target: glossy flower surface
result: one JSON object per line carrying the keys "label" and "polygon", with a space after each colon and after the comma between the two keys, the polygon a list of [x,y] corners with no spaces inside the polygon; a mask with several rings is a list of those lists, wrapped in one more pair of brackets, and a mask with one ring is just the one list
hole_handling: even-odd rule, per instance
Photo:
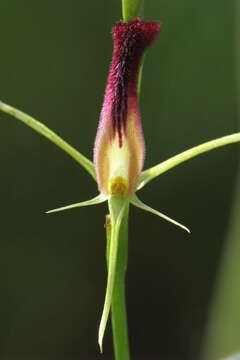
{"label": "glossy flower surface", "polygon": [[94,155],[94,162],[96,171],[99,190],[102,194],[109,195],[121,195],[129,197],[135,192],[139,178],[143,165],[145,153],[145,147],[140,118],[137,93],[138,75],[142,57],[147,47],[151,45],[157,36],[160,30],[160,24],[153,22],[146,22],[140,19],[127,22],[118,22],[112,30],[114,45],[113,55],[109,73],[101,115],[97,134],[95,142]]}

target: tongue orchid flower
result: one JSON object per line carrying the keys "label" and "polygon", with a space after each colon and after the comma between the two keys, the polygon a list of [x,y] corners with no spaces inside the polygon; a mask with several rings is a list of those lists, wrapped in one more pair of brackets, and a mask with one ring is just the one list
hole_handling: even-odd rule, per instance
{"label": "tongue orchid flower", "polygon": [[153,22],[146,22],[138,18],[127,22],[118,22],[112,30],[114,45],[113,55],[109,73],[101,115],[94,148],[94,163],[89,160],[47,127],[30,116],[0,101],[0,109],[18,119],[44,136],[61,148],[77,161],[80,165],[84,167],[98,184],[99,195],[90,200],[48,211],[48,213],[97,204],[108,201],[109,206],[111,231],[110,236],[110,245],[108,251],[108,274],[107,287],[103,311],[99,329],[99,344],[101,349],[107,321],[112,302],[112,298],[115,279],[118,248],[119,233],[123,218],[127,219],[129,203],[144,210],[159,216],[165,219],[189,232],[185,226],[154,209],[146,205],[136,196],[136,192],[156,177],[185,161],[200,154],[221,146],[240,141],[240,133],[230,135],[204,143],[175,156],[147,170],[142,171],[145,154],[145,147],[140,118],[137,93],[138,77],[142,59],[146,50],[156,39],[160,31],[160,24]]}
{"label": "tongue orchid flower", "polygon": [[100,121],[95,143],[94,152],[94,160],[97,176],[98,185],[100,192],[106,195],[120,195],[130,197],[136,190],[139,178],[143,165],[145,153],[145,146],[142,131],[138,104],[137,87],[139,69],[143,55],[147,47],[151,45],[159,33],[160,27],[159,23],[148,22],[138,19],[127,22],[118,22],[112,31],[114,43],[113,57],[111,63]]}
{"label": "tongue orchid flower", "polygon": [[[146,205],[136,196],[135,192],[142,187],[154,176],[154,172],[142,172],[145,154],[145,145],[143,136],[139,110],[137,89],[139,72],[141,61],[146,50],[156,39],[160,31],[161,27],[159,23],[153,22],[147,22],[139,18],[126,22],[120,21],[113,27],[112,32],[114,44],[113,54],[108,77],[104,100],[94,147],[94,164],[90,164],[89,160],[85,158],[86,159],[83,165],[98,183],[99,195],[93,199],[48,211],[48,213],[56,212],[79,207],[98,204],[108,200],[110,205],[113,200],[118,198],[118,201],[130,203],[144,210],[159,216],[167,220],[189,232],[185,226],[156,210]],[[114,206],[110,206],[110,210],[114,208]]]}

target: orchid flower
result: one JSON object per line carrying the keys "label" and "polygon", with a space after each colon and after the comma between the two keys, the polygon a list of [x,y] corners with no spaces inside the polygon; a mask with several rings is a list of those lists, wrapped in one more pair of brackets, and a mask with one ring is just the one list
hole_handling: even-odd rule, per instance
{"label": "orchid flower", "polygon": [[[139,70],[143,56],[146,50],[156,39],[160,31],[161,25],[155,22],[146,22],[138,18],[127,22],[118,22],[112,30],[114,45],[113,56],[110,68],[102,110],[94,148],[94,163],[88,159],[44,125],[30,116],[0,101],[0,109],[21,121],[50,140],[76,160],[91,176],[97,182],[99,194],[92,199],[48,211],[50,213],[81,207],[99,204],[108,201],[110,216],[106,225],[109,240],[107,250],[108,272],[107,286],[98,339],[101,350],[105,330],[111,306],[114,313],[114,290],[118,291],[117,276],[121,273],[123,283],[126,266],[126,256],[123,254],[123,261],[118,260],[122,237],[119,234],[124,226],[126,238],[129,205],[131,204],[146,211],[150,212],[168,221],[189,232],[187,227],[145,204],[137,197],[136,192],[141,189],[152,180],[167,171],[183,162],[200,154],[221,146],[240,141],[240,133],[230,135],[204,143],[175,156],[147,170],[142,171],[145,154],[145,148],[141,125],[137,91],[138,78]],[[127,355],[121,358],[127,359]]]}

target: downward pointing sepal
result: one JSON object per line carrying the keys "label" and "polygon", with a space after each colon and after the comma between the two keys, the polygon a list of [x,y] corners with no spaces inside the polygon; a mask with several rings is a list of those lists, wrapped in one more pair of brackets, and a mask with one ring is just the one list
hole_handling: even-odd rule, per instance
{"label": "downward pointing sepal", "polygon": [[79,207],[82,207],[96,205],[105,202],[108,198],[108,197],[102,194],[99,194],[99,195],[89,200],[83,202],[77,203],[72,204],[67,206],[62,207],[47,211],[46,213],[48,214],[51,213],[63,211]]}
{"label": "downward pointing sepal", "polygon": [[102,349],[103,339],[111,306],[112,300],[113,291],[115,282],[115,278],[117,263],[118,247],[119,237],[119,233],[122,221],[130,201],[121,196],[113,195],[108,200],[110,216],[111,216],[111,235],[109,252],[108,259],[108,275],[106,292],[103,310],[99,328],[98,337],[98,341],[101,353]]}
{"label": "downward pointing sepal", "polygon": [[130,203],[135,206],[141,209],[156,215],[164,219],[169,222],[170,222],[188,232],[189,234],[190,232],[190,230],[185,226],[169,217],[170,216],[165,215],[162,213],[152,208],[145,204],[134,194],[130,199]]}

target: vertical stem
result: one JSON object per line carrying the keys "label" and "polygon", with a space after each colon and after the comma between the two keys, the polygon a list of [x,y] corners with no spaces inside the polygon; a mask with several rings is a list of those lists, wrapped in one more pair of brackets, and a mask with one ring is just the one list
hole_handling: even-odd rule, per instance
{"label": "vertical stem", "polygon": [[133,19],[137,17],[143,17],[144,4],[144,0],[122,0],[122,9],[123,19],[124,21],[128,21]]}
{"label": "vertical stem", "polygon": [[[113,337],[114,346],[115,360],[130,360],[129,345],[128,337],[127,320],[126,306],[125,295],[125,275],[127,266],[128,250],[128,219],[129,205],[128,205],[125,212],[121,226],[119,235],[118,254],[116,269],[115,279],[115,283],[112,297],[111,314]],[[111,225],[109,225],[109,218],[107,218],[107,225],[106,229],[107,241],[107,264],[108,262],[109,250],[110,246],[111,234]]]}
{"label": "vertical stem", "polygon": [[[122,11],[123,21],[128,21],[136,18],[139,17],[143,18],[144,14],[144,0],[122,0]],[[137,90],[138,96],[140,96],[141,84],[142,74],[144,59],[143,57],[142,62],[139,71],[138,79],[138,83]]]}
{"label": "vertical stem", "polygon": [[[127,266],[128,250],[128,222],[129,204],[128,202],[120,228],[118,244],[118,251],[114,286],[113,291],[111,309],[111,314],[113,337],[115,360],[130,360],[127,320],[125,293],[125,275]],[[144,0],[122,0],[122,12],[124,21],[128,21],[137,17],[143,17],[143,8]],[[107,251],[106,249],[107,265],[108,264],[111,236],[111,224],[109,224],[110,220],[109,216],[107,216],[106,221]],[[141,66],[138,87],[138,93],[140,93],[140,87],[142,68]]]}

